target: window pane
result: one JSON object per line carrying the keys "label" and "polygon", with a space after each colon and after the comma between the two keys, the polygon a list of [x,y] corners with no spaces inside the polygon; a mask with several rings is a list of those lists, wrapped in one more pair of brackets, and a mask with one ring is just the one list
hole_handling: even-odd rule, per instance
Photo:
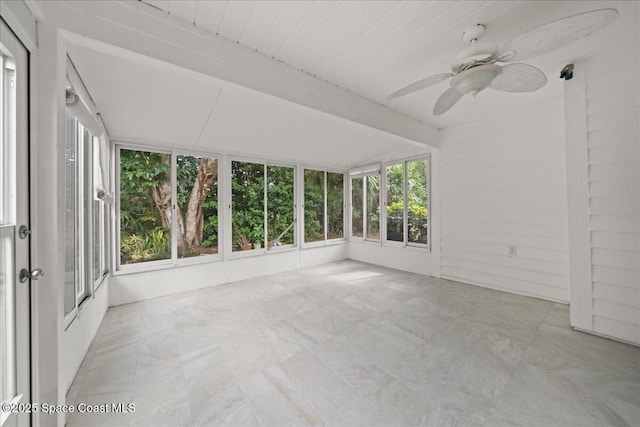
{"label": "window pane", "polygon": [[351,213],[351,226],[352,230],[351,232],[353,237],[363,237],[363,177],[352,178],[351,183],[351,202],[352,206]]}
{"label": "window pane", "polygon": [[121,238],[120,255],[122,265],[158,260],[169,259],[171,255],[171,220],[172,216],[171,195],[171,154],[163,153],[121,149],[120,154],[120,234]]}
{"label": "window pane", "polygon": [[380,204],[379,191],[379,177],[377,176],[366,176],[366,200],[367,222],[366,239],[379,240],[380,236],[379,209]]}
{"label": "window pane", "polygon": [[428,213],[427,209],[428,203],[428,179],[429,173],[428,168],[429,164],[427,159],[413,161],[407,162],[407,173],[408,177],[407,184],[408,206],[408,242],[428,244]]}
{"label": "window pane", "polygon": [[65,265],[64,312],[65,316],[71,312],[75,307],[76,236],[76,176],[77,144],[76,121],[74,117],[67,111],[65,123],[65,218]]}
{"label": "window pane", "polygon": [[[0,352],[1,378],[0,403],[4,403],[15,396],[15,300],[14,289],[15,277],[13,276],[14,270],[14,257],[13,259],[14,248],[13,235],[14,229],[8,227],[5,229],[11,233],[4,233],[0,234]],[[4,230],[0,227],[0,232]]]}
{"label": "window pane", "polygon": [[295,223],[293,225],[294,217],[294,168],[288,167],[273,166],[269,165],[267,168],[267,195],[268,243],[269,247],[290,245],[294,244]]}
{"label": "window pane", "polygon": [[330,239],[344,238],[344,174],[328,172],[327,175],[327,209],[328,223],[327,238]]}
{"label": "window pane", "polygon": [[184,258],[212,254],[216,254],[218,250],[218,163],[216,159],[208,157],[179,155],[175,158],[177,162],[178,240],[178,258]]}
{"label": "window pane", "polygon": [[0,224],[15,224],[16,208],[15,204],[16,196],[16,173],[15,168],[16,142],[13,133],[16,125],[15,120],[15,84],[5,84],[15,80],[12,77],[6,78],[7,75],[11,76],[14,72],[5,67],[5,60],[0,51],[0,139],[1,143],[0,148]]}
{"label": "window pane", "polygon": [[246,162],[232,161],[232,237],[233,251],[252,249],[252,243],[262,243],[264,239],[264,165]]}
{"label": "window pane", "polygon": [[404,212],[404,164],[388,165],[386,171],[386,175],[387,205],[386,209],[387,217],[387,240],[393,241],[404,242],[403,230]]}
{"label": "window pane", "polygon": [[102,274],[102,270],[100,264],[102,256],[101,251],[104,250],[100,235],[102,227],[101,220],[101,213],[102,209],[100,200],[93,200],[93,234],[92,238],[93,242],[92,248],[93,258],[93,278],[94,282],[101,278]]}
{"label": "window pane", "polygon": [[103,203],[102,205],[104,213],[103,214],[104,219],[102,224],[104,231],[104,238],[102,256],[102,274],[104,275],[110,271],[110,255],[111,251],[110,246],[111,242],[110,229],[110,223],[111,225],[110,216],[111,208],[107,203]]}
{"label": "window pane", "polygon": [[304,237],[306,242],[320,241],[325,239],[325,221],[324,219],[325,205],[324,195],[325,175],[324,171],[310,170],[304,170],[304,200],[305,230]]}

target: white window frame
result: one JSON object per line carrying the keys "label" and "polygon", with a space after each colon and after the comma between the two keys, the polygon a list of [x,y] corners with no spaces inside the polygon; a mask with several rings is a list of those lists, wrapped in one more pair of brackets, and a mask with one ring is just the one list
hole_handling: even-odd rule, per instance
{"label": "white window frame", "polygon": [[[228,202],[225,209],[228,217],[228,221],[229,237],[226,241],[226,254],[225,258],[232,259],[244,258],[263,255],[273,253],[278,253],[295,250],[299,248],[299,240],[298,233],[299,227],[298,204],[299,184],[298,172],[299,170],[298,165],[292,163],[273,161],[241,156],[232,156],[226,161],[227,169],[225,175],[228,198]],[[263,194],[263,208],[264,238],[268,243],[268,221],[267,210],[268,206],[267,191],[267,183],[268,179],[267,170],[268,166],[292,168],[294,181],[293,190],[293,209],[294,219],[293,232],[294,240],[293,244],[284,246],[268,248],[264,243],[260,249],[255,249],[243,251],[233,251],[232,231],[233,225],[233,218],[232,205],[233,193],[231,172],[233,162],[237,162],[258,164],[263,166],[264,179]]]}
{"label": "white window frame", "polygon": [[[221,226],[224,220],[224,211],[221,207],[223,198],[221,192],[225,180],[222,173],[223,156],[219,154],[205,151],[182,149],[168,149],[160,147],[116,141],[115,148],[114,176],[115,180],[115,210],[113,230],[115,244],[112,252],[115,264],[114,276],[126,274],[164,269],[177,266],[193,265],[220,261],[224,258],[222,241]],[[120,208],[120,150],[144,151],[171,155],[171,203],[173,212],[177,211],[177,156],[190,156],[214,158],[218,163],[218,187],[217,191],[218,203],[218,253],[186,258],[178,258],[177,237],[177,216],[172,214],[171,240],[171,255],[169,259],[152,261],[130,264],[121,264],[120,248],[121,242],[120,231],[121,227]]]}
{"label": "white window frame", "polygon": [[[99,197],[98,192],[97,184],[95,180],[96,173],[106,173],[107,177],[103,176],[103,180],[108,181],[110,168],[108,164],[105,170],[102,167],[102,158],[106,158],[108,163],[111,157],[109,152],[103,153],[103,148],[107,147],[101,143],[100,137],[93,136],[92,147],[93,154],[91,195],[91,211],[92,219],[96,215],[95,202],[98,202],[98,211],[99,218],[98,223],[100,227],[98,238],[99,257],[98,262],[99,274],[97,278],[94,277],[95,265],[95,256],[93,252],[96,248],[92,245],[90,277],[93,281],[93,294],[95,294],[100,287],[105,282],[111,271],[111,261],[110,263],[111,250],[110,245],[111,241],[109,232],[111,223],[110,216],[112,200],[108,201]],[[95,236],[93,228],[92,230],[91,237]],[[95,227],[95,222],[91,221],[92,227]],[[108,182],[103,182],[103,185],[108,186]],[[96,160],[100,166],[96,168]]]}
{"label": "white window frame", "polygon": [[[410,247],[424,249],[430,249],[431,245],[431,158],[429,154],[385,162],[383,165],[384,177],[384,184],[381,199],[381,234],[383,231],[384,237],[384,245],[393,246]],[[427,207],[427,243],[408,242],[408,202],[409,198],[408,189],[408,164],[415,161],[421,161],[426,159],[428,172],[426,177]],[[388,190],[387,185],[388,180],[387,173],[387,167],[401,164],[403,168],[403,223],[402,227],[403,231],[403,241],[401,242],[387,239],[387,194]]]}
{"label": "white window frame", "polygon": [[[348,229],[346,217],[347,211],[347,184],[348,174],[347,172],[334,169],[303,165],[301,167],[301,207],[301,238],[301,248],[309,248],[320,247],[333,244],[338,244],[346,242]],[[324,173],[324,239],[312,242],[305,242],[305,211],[304,172],[310,170]],[[339,174],[343,176],[343,218],[342,222],[343,228],[343,238],[328,239],[328,188],[327,186],[329,173]]]}
{"label": "white window frame", "polygon": [[[94,194],[93,157],[96,142],[96,138],[80,121],[72,112],[68,111],[74,118],[74,126],[73,131],[75,143],[75,185],[74,189],[75,195],[74,221],[76,234],[74,239],[76,267],[74,271],[74,308],[64,316],[65,329],[69,327],[76,317],[82,305],[91,298],[106,276],[103,274],[99,282],[93,279],[93,247],[92,243],[93,235]],[[86,141],[85,129],[91,139]]]}
{"label": "white window frame", "polygon": [[[379,222],[380,220],[380,236],[377,240],[367,237],[368,231],[367,192],[367,183],[366,177],[371,176],[377,176],[380,184],[382,184],[381,164],[375,164],[356,168],[351,170],[348,175],[349,183],[349,240],[381,245],[383,240],[382,238],[383,228],[382,189],[384,185],[380,185],[378,192],[380,213]],[[363,184],[362,210],[363,218],[363,237],[353,237],[353,227],[352,221],[353,217],[353,205],[352,207],[353,196],[352,179],[363,178]],[[386,215],[383,220],[386,221]]]}

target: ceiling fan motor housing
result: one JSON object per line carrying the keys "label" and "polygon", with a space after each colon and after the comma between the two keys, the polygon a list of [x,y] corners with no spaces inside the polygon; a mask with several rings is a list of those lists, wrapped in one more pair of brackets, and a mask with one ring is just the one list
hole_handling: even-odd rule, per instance
{"label": "ceiling fan motor housing", "polygon": [[450,82],[451,86],[461,93],[470,95],[475,97],[480,91],[488,87],[496,76],[501,72],[501,67],[495,64],[483,64],[463,71],[452,78]]}
{"label": "ceiling fan motor housing", "polygon": [[466,30],[462,33],[462,38],[465,43],[472,44],[478,41],[483,34],[486,28],[483,24],[478,24],[473,27]]}

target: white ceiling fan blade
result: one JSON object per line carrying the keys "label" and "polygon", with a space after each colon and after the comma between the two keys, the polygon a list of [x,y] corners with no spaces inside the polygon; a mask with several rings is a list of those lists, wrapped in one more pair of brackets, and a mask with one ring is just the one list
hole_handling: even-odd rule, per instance
{"label": "white ceiling fan blade", "polygon": [[442,94],[436,102],[434,108],[433,113],[437,116],[443,114],[451,108],[462,98],[463,94],[455,89],[454,88],[450,88]]}
{"label": "white ceiling fan blade", "polygon": [[507,64],[501,68],[501,73],[496,76],[490,84],[489,87],[496,90],[510,92],[533,92],[545,86],[547,79],[544,73],[536,67],[523,63]]}
{"label": "white ceiling fan blade", "polygon": [[501,49],[497,56],[504,57],[506,53],[513,51],[513,55],[503,60],[511,62],[534,57],[557,49],[571,42],[585,37],[607,26],[615,21],[619,14],[617,10],[609,8],[596,10],[559,19],[535,28],[518,36]]}
{"label": "white ceiling fan blade", "polygon": [[422,89],[437,83],[454,75],[451,73],[441,73],[424,78],[402,88],[388,96],[386,100],[389,100],[411,93]]}

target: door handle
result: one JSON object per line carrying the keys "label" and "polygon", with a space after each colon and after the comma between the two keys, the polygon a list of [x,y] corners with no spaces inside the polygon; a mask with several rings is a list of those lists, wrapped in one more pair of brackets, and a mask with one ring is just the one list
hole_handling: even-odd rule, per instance
{"label": "door handle", "polygon": [[31,271],[27,270],[28,269],[23,269],[20,271],[19,278],[20,283],[24,283],[28,281],[29,280],[37,280],[41,277],[45,275],[42,269],[37,268]]}

